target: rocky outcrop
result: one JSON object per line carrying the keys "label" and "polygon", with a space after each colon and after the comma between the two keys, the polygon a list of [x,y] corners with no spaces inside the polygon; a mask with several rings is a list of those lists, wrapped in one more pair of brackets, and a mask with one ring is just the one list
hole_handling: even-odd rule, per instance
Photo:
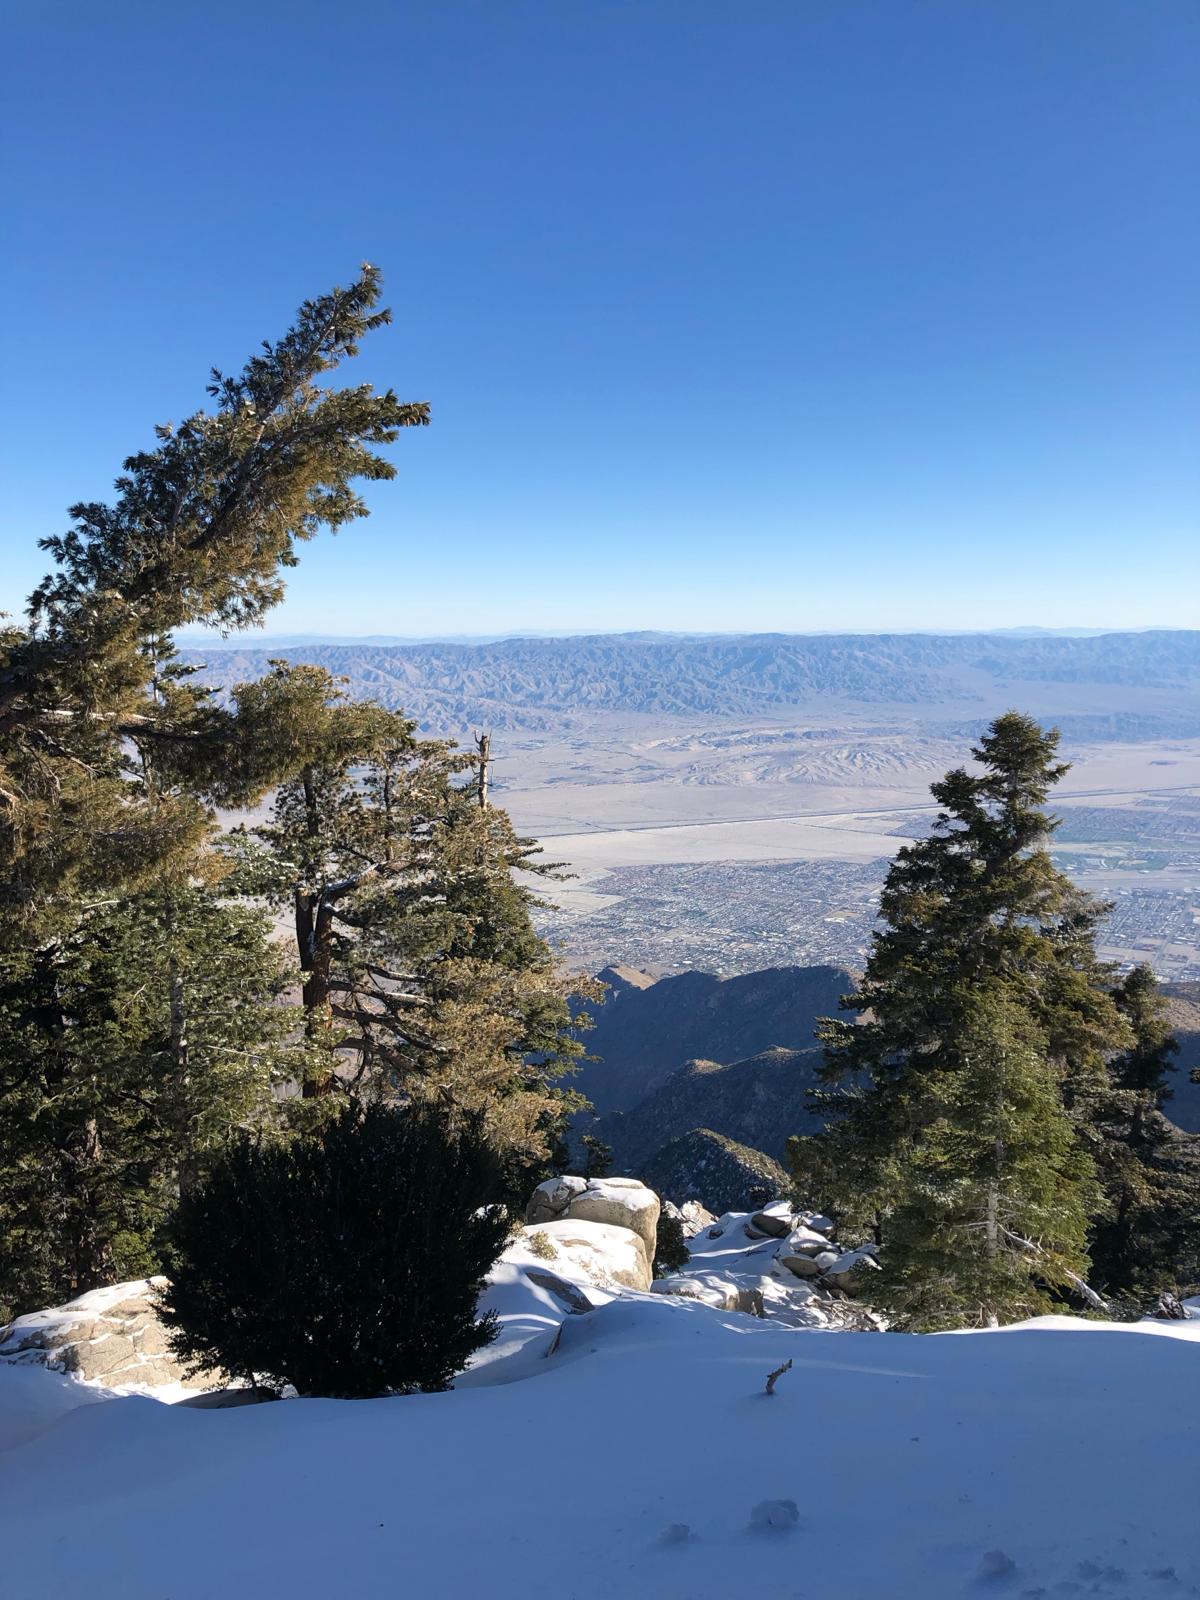
{"label": "rocky outcrop", "polygon": [[546,1222],[560,1220],[566,1215],[571,1201],[588,1188],[588,1180],[575,1176],[562,1176],[545,1181],[535,1189],[526,1207],[525,1221],[528,1226]]}
{"label": "rocky outcrop", "polygon": [[639,1236],[649,1260],[653,1262],[660,1205],[658,1195],[639,1180],[630,1178],[585,1179],[568,1176],[549,1180],[535,1190],[526,1208],[526,1225],[565,1220],[596,1223],[627,1229]]}
{"label": "rocky outcrop", "polygon": [[653,1292],[685,1299],[694,1300],[724,1311],[734,1311],[763,1318],[765,1314],[763,1294],[761,1290],[731,1281],[714,1273],[667,1277],[654,1281]]}
{"label": "rocky outcrop", "polygon": [[779,1201],[750,1214],[731,1212],[721,1217],[702,1237],[735,1246],[740,1239],[762,1242],[759,1249],[777,1279],[802,1281],[808,1288],[836,1298],[855,1298],[870,1288],[871,1280],[879,1270],[875,1247],[869,1244],[852,1250],[839,1244],[834,1237],[835,1229],[831,1219],[818,1213],[795,1211],[788,1202]]}
{"label": "rocky outcrop", "polygon": [[709,1128],[699,1127],[671,1140],[642,1165],[639,1175],[658,1193],[680,1205],[695,1198],[713,1213],[752,1210],[789,1188],[789,1179],[780,1164],[758,1150],[741,1145]]}
{"label": "rocky outcrop", "polygon": [[587,1283],[603,1289],[623,1287],[643,1291],[648,1290],[653,1282],[651,1258],[640,1235],[627,1227],[595,1221],[569,1219],[540,1223],[524,1231],[535,1253],[550,1266],[558,1266],[564,1273],[569,1270]]}
{"label": "rocky outcrop", "polygon": [[717,1217],[698,1201],[690,1200],[678,1205],[665,1198],[662,1202],[663,1212],[678,1220],[684,1240],[692,1239],[698,1234],[716,1223]]}
{"label": "rocky outcrop", "polygon": [[157,1314],[157,1290],[166,1280],[154,1279],[129,1282],[90,1292],[64,1305],[20,1317],[0,1331],[0,1358],[25,1364],[37,1364],[71,1377],[110,1388],[150,1389],[173,1383],[202,1390],[214,1387],[211,1375],[204,1381],[191,1378],[169,1348],[166,1331]]}

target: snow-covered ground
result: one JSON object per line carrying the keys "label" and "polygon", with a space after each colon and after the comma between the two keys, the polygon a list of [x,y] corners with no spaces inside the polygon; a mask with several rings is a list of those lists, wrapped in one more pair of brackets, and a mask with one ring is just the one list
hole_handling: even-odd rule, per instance
{"label": "snow-covered ground", "polygon": [[[939,1600],[944,1597],[1147,1596],[1159,1600],[1200,1593],[1200,1540],[1195,1493],[1200,1397],[1200,1321],[1115,1326],[1056,1318],[993,1334],[933,1338],[797,1326],[791,1312],[759,1319],[668,1295],[606,1288],[520,1244],[497,1269],[490,1298],[505,1320],[499,1343],[453,1393],[364,1402],[303,1400],[210,1411],[139,1396],[115,1398],[34,1366],[0,1366],[0,1595],[5,1600],[376,1600],[509,1600],[546,1593],[567,1600],[799,1600]],[[773,1280],[769,1251],[734,1231],[702,1245],[692,1267],[701,1278]],[[595,1310],[567,1313],[558,1278],[582,1288]],[[772,1397],[763,1392],[768,1372],[791,1360]]]}

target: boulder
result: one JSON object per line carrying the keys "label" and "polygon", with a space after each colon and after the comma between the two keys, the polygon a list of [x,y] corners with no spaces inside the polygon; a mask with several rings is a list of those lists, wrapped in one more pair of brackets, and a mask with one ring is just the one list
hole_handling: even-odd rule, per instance
{"label": "boulder", "polygon": [[820,1276],[824,1270],[813,1257],[809,1255],[789,1253],[779,1253],[776,1257],[780,1264],[795,1276],[799,1278],[812,1278]]}
{"label": "boulder", "polygon": [[670,1202],[665,1202],[671,1211],[679,1215],[685,1239],[689,1239],[695,1237],[716,1222],[716,1217],[698,1201],[691,1200],[678,1207],[672,1206]]}
{"label": "boulder", "polygon": [[764,1299],[761,1289],[748,1287],[720,1277],[716,1274],[693,1275],[654,1280],[651,1292],[700,1302],[722,1311],[733,1311],[761,1318],[765,1316]]}
{"label": "boulder", "polygon": [[830,1241],[823,1235],[805,1226],[800,1226],[793,1229],[789,1235],[783,1248],[791,1254],[815,1256],[830,1251]]}
{"label": "boulder", "polygon": [[837,1258],[829,1267],[824,1276],[825,1283],[837,1287],[850,1296],[857,1295],[867,1287],[873,1275],[881,1269],[873,1254],[868,1248],[848,1252]]}
{"label": "boulder", "polygon": [[641,1236],[627,1227],[573,1218],[540,1224],[540,1228],[555,1244],[560,1268],[573,1270],[573,1275],[595,1286],[612,1290],[618,1286],[647,1291],[653,1282],[651,1260]]}
{"label": "boulder", "polygon": [[781,1238],[786,1237],[793,1230],[793,1216],[790,1206],[785,1202],[777,1202],[754,1213],[750,1220],[750,1225],[760,1233],[764,1235]]}
{"label": "boulder", "polygon": [[566,1213],[569,1205],[576,1195],[586,1190],[588,1186],[587,1180],[573,1175],[546,1180],[535,1189],[527,1205],[525,1217],[526,1224],[536,1224],[561,1219]]}
{"label": "boulder", "polygon": [[636,1179],[611,1178],[589,1180],[584,1189],[573,1194],[566,1211],[567,1218],[629,1229],[640,1237],[652,1262],[655,1250],[660,1203],[657,1194]]}
{"label": "boulder", "polygon": [[83,1382],[114,1388],[150,1389],[172,1383],[201,1392],[218,1383],[217,1376],[191,1377],[170,1350],[168,1335],[157,1313],[158,1290],[166,1281],[159,1278],[126,1283],[90,1292],[62,1306],[24,1316],[0,1330],[0,1358],[28,1365],[40,1365]]}

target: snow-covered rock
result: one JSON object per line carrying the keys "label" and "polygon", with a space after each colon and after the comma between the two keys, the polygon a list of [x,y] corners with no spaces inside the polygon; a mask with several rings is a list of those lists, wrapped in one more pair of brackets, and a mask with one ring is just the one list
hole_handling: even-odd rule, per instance
{"label": "snow-covered rock", "polygon": [[555,1255],[544,1263],[559,1274],[570,1274],[599,1287],[621,1286],[648,1291],[653,1280],[651,1261],[640,1235],[623,1226],[571,1217],[542,1224],[525,1232],[540,1234],[553,1248]]}
{"label": "snow-covered rock", "polygon": [[824,1281],[835,1286],[843,1292],[853,1296],[861,1293],[869,1284],[871,1277],[879,1271],[879,1265],[872,1251],[864,1248],[841,1255],[826,1268]]}
{"label": "snow-covered rock", "polygon": [[776,1202],[754,1213],[750,1219],[750,1225],[761,1234],[777,1237],[787,1236],[793,1229],[793,1218],[791,1206],[784,1202]]}
{"label": "snow-covered rock", "polygon": [[549,1179],[536,1187],[526,1207],[525,1220],[528,1225],[557,1220],[565,1215],[572,1199],[587,1189],[588,1183],[586,1179],[576,1176],[565,1176]]}
{"label": "snow-covered rock", "polygon": [[688,1274],[676,1274],[654,1281],[653,1292],[697,1301],[723,1311],[731,1311],[761,1317],[765,1315],[763,1294],[761,1290],[712,1273],[699,1272]]}
{"label": "snow-covered rock", "polygon": [[180,1385],[197,1391],[213,1387],[212,1383],[190,1378],[170,1349],[165,1328],[157,1315],[157,1291],[165,1279],[136,1280],[92,1291],[64,1305],[22,1316],[0,1331],[0,1359],[41,1366],[85,1383],[102,1383],[106,1389],[153,1391],[165,1385]]}
{"label": "snow-covered rock", "polygon": [[567,1218],[625,1228],[640,1236],[646,1248],[648,1259],[653,1260],[660,1207],[658,1196],[643,1184],[631,1179],[596,1179],[589,1182],[587,1188],[571,1200],[567,1210]]}
{"label": "snow-covered rock", "polygon": [[827,1236],[804,1224],[793,1227],[786,1239],[786,1249],[789,1254],[797,1255],[816,1256],[829,1251],[830,1241]]}
{"label": "snow-covered rock", "polygon": [[815,1278],[821,1275],[825,1269],[810,1253],[786,1253],[779,1251],[775,1258],[796,1277],[804,1279]]}
{"label": "snow-covered rock", "polygon": [[658,1196],[639,1180],[625,1177],[585,1179],[573,1175],[546,1181],[535,1190],[526,1208],[526,1224],[535,1224],[566,1219],[575,1219],[629,1229],[641,1237],[649,1260],[653,1261],[660,1204]]}
{"label": "snow-covered rock", "polygon": [[715,1223],[717,1219],[714,1214],[710,1212],[698,1201],[690,1200],[679,1206],[665,1199],[662,1203],[663,1211],[679,1220],[684,1239],[689,1240]]}

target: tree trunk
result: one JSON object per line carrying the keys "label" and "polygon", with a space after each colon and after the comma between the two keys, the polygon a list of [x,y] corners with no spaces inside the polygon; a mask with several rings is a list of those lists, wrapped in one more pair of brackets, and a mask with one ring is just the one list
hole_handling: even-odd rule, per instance
{"label": "tree trunk", "polygon": [[109,1252],[100,1235],[96,1220],[97,1198],[89,1179],[99,1168],[103,1154],[99,1126],[94,1117],[89,1117],[84,1124],[78,1156],[75,1190],[77,1205],[74,1248],[74,1295],[87,1292],[104,1284],[108,1275]]}
{"label": "tree trunk", "polygon": [[332,964],[333,908],[323,897],[297,891],[295,898],[297,941],[303,975],[302,998],[306,1039],[322,1064],[319,1072],[306,1074],[302,1088],[303,1098],[319,1098],[332,1093],[335,1079],[331,1066],[333,1021],[331,984]]}
{"label": "tree trunk", "polygon": [[478,766],[478,795],[480,810],[487,810],[489,803],[489,773],[491,734],[476,734],[476,743],[479,757]]}

